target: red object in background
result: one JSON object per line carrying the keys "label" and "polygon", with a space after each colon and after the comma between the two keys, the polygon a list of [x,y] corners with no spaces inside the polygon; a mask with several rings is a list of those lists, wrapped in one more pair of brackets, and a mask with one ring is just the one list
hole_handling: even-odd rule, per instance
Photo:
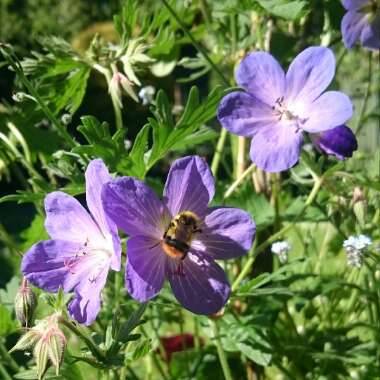
{"label": "red object in background", "polygon": [[[170,361],[172,354],[176,352],[180,352],[190,348],[194,348],[194,335],[187,333],[168,337],[161,337],[160,339],[166,355],[165,360]],[[202,340],[200,340],[200,344],[202,345]]]}

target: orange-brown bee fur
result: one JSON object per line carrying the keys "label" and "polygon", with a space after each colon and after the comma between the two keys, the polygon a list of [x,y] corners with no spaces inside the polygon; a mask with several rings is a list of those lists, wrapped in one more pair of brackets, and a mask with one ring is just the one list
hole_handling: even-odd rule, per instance
{"label": "orange-brown bee fur", "polygon": [[201,233],[202,231],[199,227],[200,221],[197,215],[190,211],[183,211],[174,217],[171,221],[163,237],[162,248],[167,255],[172,258],[184,260],[189,250],[194,233]]}

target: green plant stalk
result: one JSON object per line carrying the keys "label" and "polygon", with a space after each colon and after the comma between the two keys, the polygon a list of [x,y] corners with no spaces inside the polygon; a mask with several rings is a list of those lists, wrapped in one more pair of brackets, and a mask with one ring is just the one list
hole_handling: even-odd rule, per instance
{"label": "green plant stalk", "polygon": [[195,39],[192,34],[188,29],[186,26],[166,0],[162,0],[163,3],[173,17],[180,26],[186,35],[191,41],[194,46],[209,64],[211,67],[216,73],[225,85],[228,87],[231,86],[229,82],[221,71],[215,64],[211,59],[205,50]]}
{"label": "green plant stalk", "polygon": [[98,360],[103,361],[105,357],[104,354],[92,340],[91,338],[87,336],[79,329],[72,323],[68,321],[63,317],[60,317],[59,321],[72,332],[82,340],[84,341],[84,342],[91,351],[97,358]]}
{"label": "green plant stalk", "polygon": [[3,377],[4,380],[12,380],[12,378],[9,374],[5,368],[2,364],[1,362],[0,364],[0,373]]}
{"label": "green plant stalk", "polygon": [[279,238],[293,227],[301,215],[305,212],[308,207],[314,200],[317,195],[320,188],[323,182],[323,176],[317,179],[314,183],[314,185],[303,207],[297,215],[296,215],[291,223],[283,227],[281,230],[274,234],[256,248],[254,251],[251,249],[248,260],[246,262],[242,270],[234,282],[231,288],[232,292],[236,291],[242,281],[250,271],[252,266],[255,261],[256,257],[268,247],[272,243]]}
{"label": "green plant stalk", "polygon": [[19,78],[23,84],[36,101],[46,116],[54,126],[62,138],[67,142],[70,147],[73,147],[77,145],[65,128],[60,122],[49,108],[44,102],[37,91],[33,86],[31,82],[27,79],[23,71],[20,63],[16,57],[12,57],[13,53],[7,52],[0,44],[0,49],[14,71],[18,74]]}
{"label": "green plant stalk", "polygon": [[217,323],[215,320],[210,319],[209,322],[210,322],[210,326],[213,332],[214,342],[215,346],[216,346],[219,359],[223,372],[225,380],[233,380],[233,379],[225,353],[222,346],[221,341],[218,330]]}
{"label": "green plant stalk", "polygon": [[223,200],[225,200],[230,197],[240,184],[256,169],[256,165],[252,164],[242,173],[242,175],[234,181],[226,191],[223,197]]}
{"label": "green plant stalk", "polygon": [[222,127],[217,144],[211,165],[211,170],[215,178],[217,177],[217,173],[221,158],[221,154],[222,154],[226,139],[227,135],[227,130]]}
{"label": "green plant stalk", "polygon": [[368,54],[369,59],[368,60],[368,81],[363,99],[360,110],[355,129],[356,134],[359,134],[363,126],[362,121],[365,115],[367,108],[368,101],[371,90],[372,80],[372,56],[370,51]]}
{"label": "green plant stalk", "polygon": [[7,350],[4,344],[3,340],[0,340],[0,356],[4,359],[4,363],[7,363],[8,367],[13,371],[15,372],[19,372],[20,368],[16,361],[14,360]]}

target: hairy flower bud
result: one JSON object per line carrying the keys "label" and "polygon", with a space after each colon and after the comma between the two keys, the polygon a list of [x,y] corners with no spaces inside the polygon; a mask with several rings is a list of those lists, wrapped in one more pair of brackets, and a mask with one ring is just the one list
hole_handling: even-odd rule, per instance
{"label": "hairy flower bud", "polygon": [[10,352],[17,350],[24,350],[34,346],[33,353],[37,367],[38,378],[41,379],[47,368],[48,360],[50,360],[56,371],[56,375],[58,375],[63,356],[67,343],[66,338],[60,329],[58,323],[59,314],[55,313],[38,322],[35,326],[27,331],[20,339]]}
{"label": "hairy flower bud", "polygon": [[353,193],[352,199],[353,205],[353,211],[359,224],[363,227],[365,223],[365,220],[367,208],[367,203],[363,192],[361,188],[359,187],[355,187]]}
{"label": "hairy flower bud", "polygon": [[32,319],[34,311],[37,305],[37,297],[29,286],[27,279],[23,278],[20,288],[16,295],[14,302],[15,311],[17,319],[23,327],[28,327]]}

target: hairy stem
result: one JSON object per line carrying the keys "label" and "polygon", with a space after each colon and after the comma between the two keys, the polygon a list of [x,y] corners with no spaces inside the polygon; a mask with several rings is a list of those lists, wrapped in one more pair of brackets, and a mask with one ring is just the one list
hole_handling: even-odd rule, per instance
{"label": "hairy stem", "polygon": [[211,165],[211,170],[215,178],[217,177],[217,173],[219,166],[221,158],[221,156],[225,143],[227,135],[227,130],[223,128],[222,127],[220,134],[216,147],[215,151]]}
{"label": "hairy stem", "polygon": [[234,181],[226,191],[223,197],[223,200],[225,200],[230,197],[240,184],[256,169],[256,165],[252,164]]}
{"label": "hairy stem", "polygon": [[210,327],[212,328],[215,346],[216,346],[219,359],[223,372],[225,380],[233,380],[233,379],[225,353],[222,346],[216,321],[210,319]]}

